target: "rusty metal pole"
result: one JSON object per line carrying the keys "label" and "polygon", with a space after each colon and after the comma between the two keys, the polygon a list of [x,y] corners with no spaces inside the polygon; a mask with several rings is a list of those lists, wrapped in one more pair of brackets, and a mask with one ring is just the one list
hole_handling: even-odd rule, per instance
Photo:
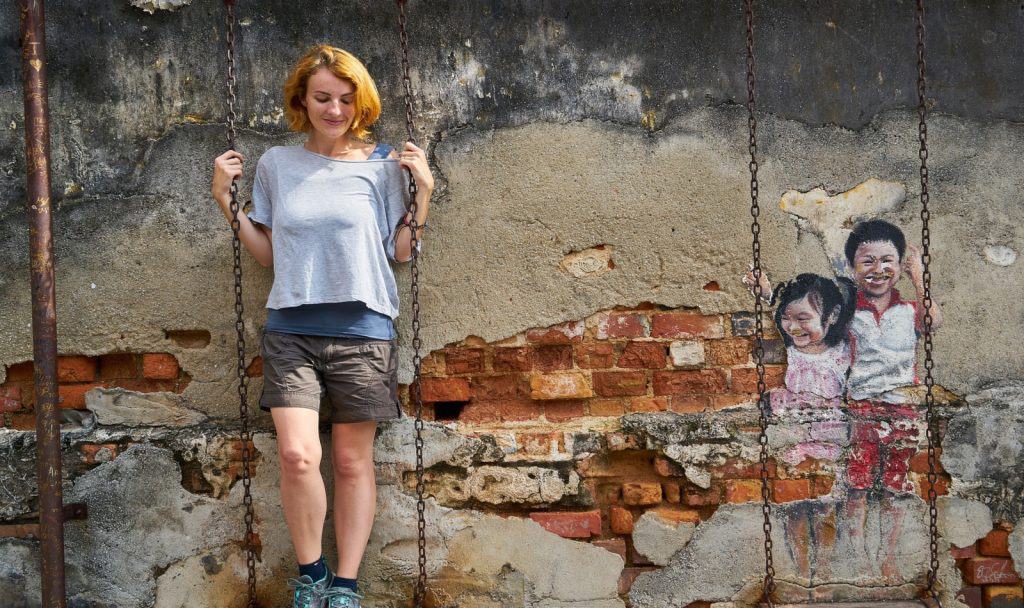
{"label": "rusty metal pole", "polygon": [[61,456],[56,364],[57,358],[54,265],[50,192],[50,147],[45,52],[45,9],[43,0],[20,0],[27,170],[27,212],[30,228],[30,256],[35,400],[38,458],[38,487],[40,499],[41,572],[42,604],[45,608],[66,608],[65,590]]}

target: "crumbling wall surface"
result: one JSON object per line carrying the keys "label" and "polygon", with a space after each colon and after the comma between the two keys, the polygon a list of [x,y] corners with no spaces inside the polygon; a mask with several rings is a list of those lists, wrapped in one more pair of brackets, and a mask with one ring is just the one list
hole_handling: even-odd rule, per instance
{"label": "crumbling wall surface", "polygon": [[[740,2],[408,2],[418,138],[426,146],[438,184],[421,262],[428,605],[439,607],[623,608],[749,606],[759,601],[763,551],[754,324],[751,298],[740,282],[750,259],[749,180]],[[212,159],[225,148],[223,3],[210,0],[92,0],[47,5],[64,499],[88,505],[88,516],[66,523],[68,594],[74,607],[244,606],[245,587],[230,231],[208,194]],[[1024,82],[1018,68],[1024,37],[1024,9],[1016,2],[966,3],[928,2],[929,145],[933,287],[946,322],[935,336],[939,561],[938,589],[945,607],[1021,608],[1024,567],[1024,364],[1018,344],[1024,313],[1019,157],[1024,145]],[[851,223],[868,216],[888,219],[919,244],[919,183],[912,2],[763,3],[758,12],[758,149],[764,266],[775,283],[806,271],[830,276]],[[919,597],[928,573],[928,458],[920,388],[875,420],[857,420],[853,403],[770,415],[765,471],[775,504],[772,522],[779,602],[903,601]],[[286,130],[279,90],[291,63],[312,42],[332,42],[364,58],[382,93],[384,112],[373,138],[396,144],[405,137],[396,19],[390,3],[239,2],[239,145],[248,162],[241,196],[248,198],[255,161],[268,147],[304,141]],[[15,152],[0,160],[0,338],[0,531],[24,531],[37,515],[30,311],[17,19],[1,19],[0,145]],[[378,516],[359,579],[368,607],[408,606],[417,565],[413,423],[408,419],[381,425],[376,442]],[[272,274],[243,255],[247,379],[256,431],[252,441],[258,590],[263,605],[284,605],[295,564],[277,493],[279,469],[271,420],[254,407],[263,380],[258,345]],[[0,535],[0,596],[5,606],[39,606],[38,542]],[[772,391],[783,390],[788,349],[766,316],[765,380]],[[411,381],[409,274],[402,266],[401,379]],[[873,457],[885,474],[858,486]],[[330,517],[324,550],[333,558]]]}

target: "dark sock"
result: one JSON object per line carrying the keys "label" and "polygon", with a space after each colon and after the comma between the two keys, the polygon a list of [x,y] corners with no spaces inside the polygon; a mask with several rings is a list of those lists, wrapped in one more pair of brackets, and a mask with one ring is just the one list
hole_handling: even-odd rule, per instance
{"label": "dark sock", "polygon": [[334,587],[345,587],[350,589],[354,592],[358,592],[357,585],[357,579],[343,578],[336,575],[331,586]]}
{"label": "dark sock", "polygon": [[318,560],[310,564],[299,564],[298,567],[300,576],[308,576],[315,582],[324,579],[328,572],[328,568],[322,555]]}

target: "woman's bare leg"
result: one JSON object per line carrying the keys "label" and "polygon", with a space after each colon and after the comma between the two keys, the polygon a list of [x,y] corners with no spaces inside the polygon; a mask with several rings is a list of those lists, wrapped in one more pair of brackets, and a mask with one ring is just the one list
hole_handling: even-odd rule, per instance
{"label": "woman's bare leg", "polygon": [[271,411],[278,438],[278,449],[281,471],[280,482],[281,502],[298,563],[307,564],[314,562],[322,555],[322,537],[327,505],[324,481],[320,471],[322,451],[318,429],[319,415],[315,410],[298,407],[275,407]]}
{"label": "woman's bare leg", "polygon": [[377,422],[334,424],[332,438],[332,458],[334,485],[334,512],[333,516],[339,559],[337,574],[344,578],[357,578],[359,568],[372,528],[376,506],[376,488],[373,455],[373,446]]}

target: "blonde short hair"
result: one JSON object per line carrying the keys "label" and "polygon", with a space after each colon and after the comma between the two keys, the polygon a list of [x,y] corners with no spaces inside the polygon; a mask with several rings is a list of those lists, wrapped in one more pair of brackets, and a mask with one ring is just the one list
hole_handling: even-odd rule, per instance
{"label": "blonde short hair", "polygon": [[322,67],[329,69],[334,75],[351,83],[354,88],[355,116],[350,129],[355,136],[363,140],[369,133],[369,127],[373,125],[381,114],[381,102],[375,83],[364,65],[353,55],[344,50],[324,44],[320,44],[313,47],[301,58],[293,69],[284,87],[285,115],[290,129],[294,131],[309,131],[311,126],[306,109],[302,102],[306,96],[308,80],[312,74]]}

